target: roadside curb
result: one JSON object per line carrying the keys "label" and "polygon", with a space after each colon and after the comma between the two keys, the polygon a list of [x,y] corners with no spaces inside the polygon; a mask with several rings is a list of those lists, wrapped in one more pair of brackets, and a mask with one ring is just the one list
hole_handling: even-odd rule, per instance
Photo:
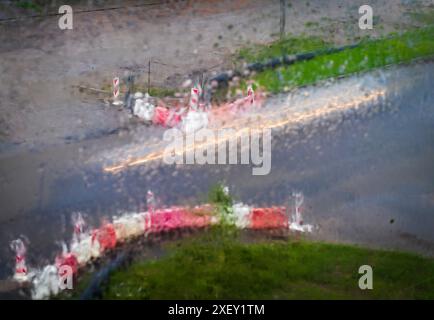
{"label": "roadside curb", "polygon": [[261,72],[267,69],[273,69],[285,65],[291,65],[298,62],[310,60],[319,56],[324,55],[340,52],[344,50],[357,48],[361,43],[357,43],[355,44],[347,45],[343,46],[317,50],[298,54],[294,55],[284,55],[280,57],[267,60],[263,62],[258,62],[247,64],[243,71],[232,71],[232,70],[223,72],[211,78],[209,81],[216,81],[219,85],[224,83],[226,84],[230,81],[236,76],[241,77],[246,77],[252,72]]}

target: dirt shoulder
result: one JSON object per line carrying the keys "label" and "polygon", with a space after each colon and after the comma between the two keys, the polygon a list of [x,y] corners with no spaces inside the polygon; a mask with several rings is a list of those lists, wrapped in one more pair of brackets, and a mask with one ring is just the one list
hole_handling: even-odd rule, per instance
{"label": "dirt shoulder", "polygon": [[[74,30],[61,31],[58,27],[58,16],[41,17],[0,22],[0,69],[2,76],[0,115],[0,152],[5,153],[12,150],[33,148],[80,140],[101,135],[132,124],[128,114],[106,106],[97,97],[80,94],[75,85],[93,86],[106,82],[115,76],[126,77],[130,70],[144,70],[149,60],[155,61],[151,69],[151,81],[153,85],[165,87],[177,87],[186,79],[199,72],[213,72],[231,67],[230,55],[245,45],[270,42],[277,39],[279,31],[280,1],[253,0],[249,1],[221,1],[209,0],[164,3],[149,6],[141,5],[151,1],[125,1],[120,8],[109,10],[88,11],[81,1],[72,5],[78,8],[74,18]],[[285,32],[295,35],[318,35],[337,44],[347,43],[366,35],[377,36],[404,29],[417,24],[408,13],[428,5],[432,2],[394,2],[379,0],[373,3],[376,27],[371,31],[358,30],[358,4],[352,2],[348,5],[336,0],[324,5],[323,1],[295,2],[288,1]]]}

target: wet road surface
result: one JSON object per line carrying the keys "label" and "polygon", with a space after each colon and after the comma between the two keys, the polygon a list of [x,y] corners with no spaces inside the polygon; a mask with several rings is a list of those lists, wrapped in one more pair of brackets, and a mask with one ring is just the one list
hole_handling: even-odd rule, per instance
{"label": "wet road surface", "polygon": [[[281,117],[287,120],[284,125],[273,128],[271,170],[267,176],[253,176],[251,165],[166,165],[159,160],[125,168],[115,174],[102,170],[109,166],[150,151],[144,145],[158,144],[164,130],[158,128],[142,128],[101,138],[25,154],[9,154],[0,157],[0,200],[2,211],[0,215],[0,279],[11,276],[13,266],[13,255],[8,245],[11,240],[22,234],[30,239],[28,265],[35,266],[51,262],[60,248],[60,241],[69,241],[72,233],[71,212],[82,211],[90,225],[97,226],[104,217],[108,218],[122,211],[144,210],[146,191],[152,189],[164,205],[203,202],[210,186],[223,181],[228,185],[236,199],[255,205],[273,205],[284,204],[292,190],[301,190],[305,196],[305,221],[319,226],[311,238],[322,240],[355,243],[369,246],[409,250],[434,256],[434,62],[394,68],[329,84],[321,88],[306,88],[295,94],[275,97],[268,101],[262,113],[265,117],[260,122]],[[321,105],[334,111],[299,121],[298,116],[314,109],[321,110]],[[380,96],[352,106],[351,100],[369,96],[380,91]],[[336,99],[335,107],[345,105],[342,110],[326,104]],[[315,100],[318,105],[304,108]],[[268,120],[266,114],[278,113]]]}

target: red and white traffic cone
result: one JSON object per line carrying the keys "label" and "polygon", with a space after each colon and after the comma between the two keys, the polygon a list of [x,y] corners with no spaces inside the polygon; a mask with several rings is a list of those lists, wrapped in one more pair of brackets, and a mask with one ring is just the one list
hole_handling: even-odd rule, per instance
{"label": "red and white traffic cone", "polygon": [[118,105],[122,105],[122,101],[119,100],[120,88],[120,82],[119,77],[115,77],[113,80],[113,105],[120,106]]}
{"label": "red and white traffic cone", "polygon": [[199,98],[201,93],[201,89],[198,85],[191,88],[191,93],[189,106],[191,110],[197,111],[199,106]]}
{"label": "red and white traffic cone", "polygon": [[11,242],[11,247],[15,252],[15,268],[14,279],[18,281],[27,281],[28,271],[25,260],[26,249],[24,243],[21,239],[17,239]]}
{"label": "red and white traffic cone", "polygon": [[82,213],[77,213],[72,216],[72,218],[74,226],[73,241],[79,241],[81,240],[85,225],[85,222],[81,214]]}

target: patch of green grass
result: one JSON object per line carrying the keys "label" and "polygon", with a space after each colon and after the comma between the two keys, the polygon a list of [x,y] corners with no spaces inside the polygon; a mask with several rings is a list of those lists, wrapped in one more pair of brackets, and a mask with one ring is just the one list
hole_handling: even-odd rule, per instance
{"label": "patch of green grass", "polygon": [[319,25],[319,23],[317,22],[309,21],[305,23],[305,27],[309,28],[314,27],[318,27]]}
{"label": "patch of green grass", "polygon": [[220,223],[222,228],[230,228],[226,231],[229,233],[233,233],[232,223],[233,213],[232,208],[233,200],[228,191],[223,184],[219,183],[211,188],[208,194],[208,203],[215,205],[215,213],[220,216]]}
{"label": "patch of green grass", "polygon": [[[110,279],[104,290],[103,298],[108,299],[434,299],[434,260],[410,254],[366,249],[357,247],[300,241],[296,242],[241,243],[234,238],[221,240],[218,236],[220,232],[218,228],[210,233],[195,240],[184,241],[166,257],[159,260],[135,263],[125,270],[120,270],[112,274]],[[361,265],[370,265],[373,269],[373,290],[359,290],[358,283],[360,276],[357,271]]]}
{"label": "patch of green grass", "polygon": [[222,184],[217,184],[211,188],[208,194],[208,202],[212,204],[219,205],[228,208],[231,206],[233,201],[231,197],[228,192],[229,191],[225,191],[225,186]]}
{"label": "patch of green grass", "polygon": [[[176,92],[177,91],[171,88],[155,87],[151,87],[149,91],[149,94],[154,97],[161,97],[159,98],[166,97],[173,97],[175,94]],[[142,88],[143,91],[141,92],[146,92],[148,91],[144,89],[146,88]],[[138,91],[140,91],[139,89]]]}
{"label": "patch of green grass", "polygon": [[283,39],[264,46],[265,45],[257,45],[240,49],[236,57],[239,59],[249,62],[261,62],[273,58],[280,57],[283,55],[289,55],[302,52],[313,51],[326,48],[332,45],[317,37],[287,37]]}
{"label": "patch of green grass", "polygon": [[25,9],[28,9],[40,12],[42,11],[42,7],[37,3],[36,3],[33,1],[18,1],[16,4],[17,7]]}
{"label": "patch of green grass", "polygon": [[411,31],[398,35],[396,34],[387,38],[378,40],[370,40],[362,41],[358,47],[353,49],[349,49],[336,53],[320,55],[311,60],[299,62],[289,66],[283,66],[273,70],[271,69],[265,71],[257,74],[254,78],[260,86],[267,91],[276,92],[282,91],[286,87],[294,87],[312,84],[321,80],[370,70],[392,64],[411,61],[416,58],[430,56],[434,54],[434,25],[426,28]]}

